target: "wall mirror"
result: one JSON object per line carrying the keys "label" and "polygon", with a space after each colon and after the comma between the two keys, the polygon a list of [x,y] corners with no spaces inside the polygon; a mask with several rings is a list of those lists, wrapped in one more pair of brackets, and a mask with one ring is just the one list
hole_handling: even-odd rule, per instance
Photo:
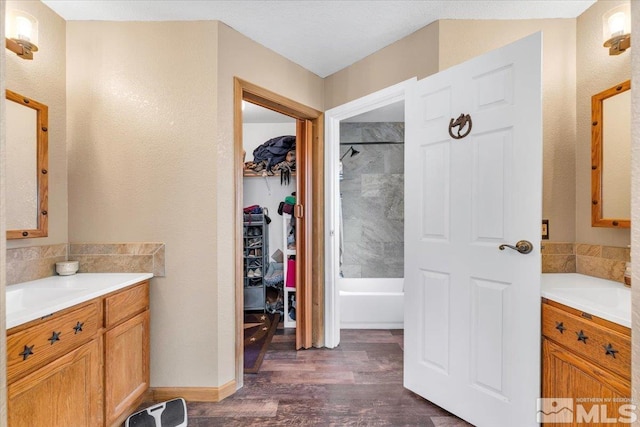
{"label": "wall mirror", "polygon": [[630,93],[630,80],[622,83],[597,94],[592,97],[592,144],[591,148],[592,170],[592,226],[599,227],[630,228],[631,177],[630,173],[631,165],[630,157],[631,149],[630,111],[631,107]]}
{"label": "wall mirror", "polygon": [[48,231],[48,106],[14,92],[6,90],[6,217],[7,239],[17,239],[39,237],[47,237]]}

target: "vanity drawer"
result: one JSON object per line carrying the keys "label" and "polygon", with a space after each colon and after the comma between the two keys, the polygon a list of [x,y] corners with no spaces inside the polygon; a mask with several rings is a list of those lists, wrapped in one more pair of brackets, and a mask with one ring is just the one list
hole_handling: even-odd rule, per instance
{"label": "vanity drawer", "polygon": [[97,299],[75,310],[59,315],[54,314],[51,318],[27,328],[11,334],[7,336],[7,382],[10,383],[14,380],[64,355],[95,337],[100,327],[99,301]]}
{"label": "vanity drawer", "polygon": [[631,355],[631,348],[630,337],[589,320],[547,304],[542,304],[542,334],[549,339],[558,343],[577,354],[591,360],[604,368],[621,376],[626,379],[630,379]]}
{"label": "vanity drawer", "polygon": [[108,296],[105,299],[105,327],[109,328],[131,317],[136,314],[148,309],[149,305],[149,282],[145,281]]}

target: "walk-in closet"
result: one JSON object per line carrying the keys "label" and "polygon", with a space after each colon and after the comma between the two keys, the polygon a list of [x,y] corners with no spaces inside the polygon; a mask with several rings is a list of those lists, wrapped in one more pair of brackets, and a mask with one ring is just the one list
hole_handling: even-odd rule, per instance
{"label": "walk-in closet", "polygon": [[261,356],[278,329],[280,334],[290,332],[296,325],[296,234],[293,210],[296,203],[296,120],[290,117],[243,100],[243,121],[242,125],[243,145],[243,199],[242,244],[244,301],[245,373],[258,373],[261,362]]}

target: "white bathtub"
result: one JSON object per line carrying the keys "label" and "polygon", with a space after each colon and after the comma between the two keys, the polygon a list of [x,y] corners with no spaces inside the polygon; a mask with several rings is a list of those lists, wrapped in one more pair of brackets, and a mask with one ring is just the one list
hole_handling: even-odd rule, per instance
{"label": "white bathtub", "polygon": [[361,278],[340,278],[337,282],[339,291],[340,329],[404,329],[404,302],[403,279]]}

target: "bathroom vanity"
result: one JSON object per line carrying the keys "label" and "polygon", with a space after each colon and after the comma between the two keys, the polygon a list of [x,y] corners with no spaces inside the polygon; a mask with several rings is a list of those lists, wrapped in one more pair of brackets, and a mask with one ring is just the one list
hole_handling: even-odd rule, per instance
{"label": "bathroom vanity", "polygon": [[592,420],[602,422],[608,418],[620,418],[619,408],[630,403],[631,389],[630,381],[631,369],[631,291],[621,283],[573,273],[560,274],[542,274],[542,398],[573,398],[574,410],[573,419],[576,424],[579,410]]}
{"label": "bathroom vanity", "polygon": [[95,273],[62,277],[56,276],[7,287],[7,385],[9,426],[109,426],[120,425],[129,413],[136,409],[149,385],[149,280],[153,275],[146,273]]}

